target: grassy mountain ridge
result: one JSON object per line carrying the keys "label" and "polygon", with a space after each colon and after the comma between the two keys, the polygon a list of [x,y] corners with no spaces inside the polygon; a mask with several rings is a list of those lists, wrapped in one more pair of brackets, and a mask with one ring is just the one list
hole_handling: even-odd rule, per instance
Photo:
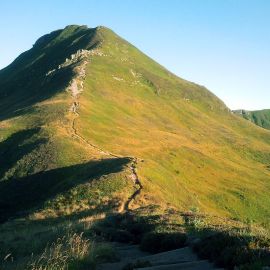
{"label": "grassy mountain ridge", "polygon": [[233,112],[238,115],[242,116],[243,118],[248,120],[256,124],[257,125],[262,127],[266,129],[270,129],[270,111],[269,109],[265,109],[265,110],[252,111],[242,110],[234,110]]}
{"label": "grassy mountain ridge", "polygon": [[[124,154],[130,153],[144,159],[145,163],[139,165],[139,172],[145,181],[145,189],[150,183],[149,190],[157,183],[158,190],[162,190],[166,200],[187,207],[191,204],[200,207],[205,208],[203,201],[208,202],[206,208],[211,211],[218,205],[224,205],[223,211],[236,211],[235,215],[239,217],[239,210],[246,207],[246,202],[239,198],[248,194],[251,186],[246,179],[261,179],[267,185],[268,170],[264,169],[260,177],[254,174],[254,170],[261,161],[266,164],[261,166],[265,168],[269,162],[268,148],[269,137],[266,132],[256,132],[243,122],[230,113],[224,105],[207,91],[200,87],[173,76],[164,78],[169,73],[133,48],[128,50],[125,44],[117,45],[104,42],[103,49],[111,57],[97,58],[89,65],[89,75],[86,79],[85,98],[81,100],[81,116],[78,120],[81,125],[81,132],[87,137],[94,139],[96,143],[114,152]],[[84,128],[82,121],[88,121],[89,125],[95,121],[95,129],[91,130]],[[124,55],[123,59],[118,59],[114,57],[119,52]],[[224,196],[214,195],[216,188],[220,190]],[[256,205],[252,203],[247,207],[255,214],[256,210],[251,210]],[[108,78],[108,81],[97,80],[100,76]],[[253,194],[251,201],[257,201],[257,195]],[[246,170],[245,164],[249,163],[250,169]],[[144,66],[148,66],[148,72],[144,72]],[[155,76],[161,77],[159,81],[154,80]],[[136,63],[129,59],[139,59]],[[237,211],[235,206],[241,204]],[[93,82],[90,78],[97,78]],[[87,111],[88,106],[93,109]],[[230,184],[232,190],[228,192]],[[196,199],[199,193],[200,200]],[[208,191],[203,189],[207,186]],[[155,91],[160,88],[160,92]]]}
{"label": "grassy mountain ridge", "polygon": [[[32,49],[21,54],[15,61],[5,68],[0,71],[0,82],[1,80],[0,94],[4,99],[5,103],[1,104],[5,115],[10,107],[14,114],[16,106],[18,111],[38,102],[49,98],[65,87],[72,77],[72,70],[67,69],[62,72],[58,73],[54,80],[48,81],[46,76],[47,72],[56,68],[67,58],[81,48],[91,48],[97,46],[98,42],[95,36],[96,29],[88,29],[87,27],[69,26],[62,31],[61,30],[55,31],[41,38],[34,44]],[[22,99],[18,102],[18,96]]]}
{"label": "grassy mountain ridge", "polygon": [[[50,185],[41,188],[47,190],[56,190],[35,205],[32,201],[26,209],[39,212],[44,216],[69,214],[95,207],[100,202],[109,202],[108,198],[126,198],[135,190],[131,180],[128,157],[135,157],[139,160],[136,169],[143,186],[142,198],[149,199],[148,203],[158,201],[185,210],[196,208],[203,212],[236,218],[242,221],[250,219],[265,226],[269,225],[270,161],[270,133],[260,129],[231,113],[222,101],[205,88],[177,77],[111,31],[104,27],[90,28],[78,26],[70,26],[45,36],[38,40],[31,49],[20,56],[8,67],[0,71],[1,119],[0,126],[1,180],[6,183],[0,194],[7,193],[9,186],[13,189],[12,181],[31,181],[26,179],[37,177],[48,171]],[[1,196],[0,208],[5,214],[18,212],[7,196]],[[95,170],[88,163],[100,161],[102,174],[95,174]],[[115,170],[114,155],[125,161],[121,169]],[[104,168],[103,160],[108,158],[112,160],[108,169]],[[85,75],[81,75],[81,66],[86,60]],[[43,193],[38,184],[32,192]],[[90,172],[81,176],[79,170],[85,171],[88,167]],[[79,51],[88,51],[84,55],[74,55]],[[54,174],[60,168],[61,174]]]}
{"label": "grassy mountain ridge", "polygon": [[[75,76],[76,62],[57,69],[63,63],[69,63],[72,54],[76,53],[79,49],[95,48],[99,41],[96,35],[96,29],[89,29],[85,27],[69,26],[62,30],[54,32],[38,41],[32,49],[23,54],[9,66],[0,72],[1,76],[0,88],[4,98],[1,101],[1,136],[0,156],[1,168],[0,177],[3,183],[0,191],[1,195],[0,206],[2,220],[8,219],[18,212],[40,211],[37,209],[48,209],[44,216],[54,214],[65,215],[74,211],[88,209],[95,206],[99,200],[107,199],[111,191],[117,191],[116,186],[122,186],[125,182],[124,189],[129,187],[125,178],[118,176],[118,172],[125,169],[117,169],[116,160],[110,161],[106,155],[103,159],[101,153],[94,148],[90,148],[84,143],[74,136],[74,130],[72,130],[72,116],[70,109],[73,99],[70,92],[67,88],[71,79]],[[101,184],[96,181],[104,178],[110,185],[102,192]],[[50,71],[56,69],[54,76],[45,75]],[[11,190],[15,190],[14,196],[9,196]],[[97,190],[94,186],[99,187],[99,191],[96,195]],[[80,197],[80,204],[76,204]],[[101,164],[93,167],[92,164]],[[37,74],[32,78],[32,73]],[[115,184],[110,183],[115,179]],[[127,160],[123,164],[128,164]],[[88,183],[93,180],[93,184]],[[34,196],[29,196],[32,192]]]}

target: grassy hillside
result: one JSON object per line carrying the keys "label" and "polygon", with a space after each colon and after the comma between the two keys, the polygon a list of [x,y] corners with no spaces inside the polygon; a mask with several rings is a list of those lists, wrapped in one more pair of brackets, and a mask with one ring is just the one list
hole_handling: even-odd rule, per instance
{"label": "grassy hillside", "polygon": [[[212,226],[217,218],[229,218],[250,224],[258,224],[269,230],[270,202],[270,133],[231,113],[224,103],[204,87],[179,78],[158,64],[110,30],[104,27],[91,28],[73,25],[41,37],[31,49],[18,57],[11,65],[0,71],[0,222],[12,220],[1,225],[2,238],[6,239],[0,252],[1,259],[10,253],[24,261],[34,252],[38,254],[50,243],[70,233],[69,229],[87,233],[94,219],[104,218],[111,212],[123,212],[128,209],[157,204],[165,208],[172,207],[179,211],[197,213],[209,216],[208,224]],[[33,243],[24,250],[19,247],[27,242]],[[14,227],[21,236],[13,235]],[[10,254],[6,260],[12,260]]]}
{"label": "grassy hillside", "polygon": [[259,126],[260,126],[266,129],[270,129],[270,110],[266,109],[267,110],[252,111],[240,110],[236,110],[233,112],[252,122]]}
{"label": "grassy hillside", "polygon": [[[102,153],[75,136],[72,124],[74,115],[70,110],[73,100],[69,87],[70,80],[75,76],[77,63],[71,63],[58,69],[59,65],[69,62],[70,57],[80,49],[94,49],[101,40],[97,37],[96,29],[90,29],[86,27],[70,26],[62,30],[56,31],[39,39],[34,45],[32,49],[19,56],[11,65],[0,71],[1,118],[0,127],[0,181],[0,205],[1,221],[7,220],[15,215],[21,216],[30,213],[43,211],[40,217],[63,215],[68,215],[74,212],[90,209],[101,203],[113,206],[114,196],[111,194],[122,190],[126,192],[122,197],[129,196],[133,189],[132,185],[125,175],[126,167],[130,160],[124,157],[114,158]],[[47,74],[53,70],[58,71],[52,76]]]}
{"label": "grassy hillside", "polygon": [[[43,37],[36,42],[32,49],[24,53],[9,66],[0,72],[1,106],[1,177],[5,192],[16,184],[7,184],[16,181],[31,183],[30,177],[41,179],[38,175],[46,171],[50,177],[50,191],[41,201],[47,205],[47,200],[55,199],[56,194],[63,192],[92,177],[91,172],[83,177],[77,176],[77,166],[83,170],[98,160],[114,158],[105,151],[118,155],[119,160],[132,156],[138,158],[137,171],[144,187],[141,198],[145,197],[171,204],[180,209],[198,208],[203,212],[233,217],[245,221],[247,218],[267,225],[270,207],[269,192],[270,134],[258,128],[232,114],[220,100],[205,88],[177,77],[155,62],[107,28],[102,27],[91,29],[86,27],[70,26],[63,30],[59,30]],[[76,73],[76,62],[59,66],[79,49],[86,49],[95,52],[86,57],[88,61],[83,90],[78,96],[74,97],[69,88],[69,83]],[[6,197],[1,196],[2,205],[1,209],[13,208]],[[80,103],[76,116],[71,110],[72,104]],[[67,184],[75,179],[79,182]],[[109,175],[106,168],[104,174]]]}
{"label": "grassy hillside", "polygon": [[101,29],[104,41],[102,47],[104,57],[94,57],[87,69],[85,89],[81,97],[80,117],[77,122],[77,126],[83,136],[102,148],[121,155],[133,155],[145,161],[138,164],[138,172],[144,184],[144,191],[162,199],[180,208],[198,208],[202,211],[234,217],[243,220],[249,218],[258,222],[268,223],[269,210],[269,163],[270,159],[269,150],[269,132],[257,128],[233,115],[220,100],[203,87],[183,80],[175,76],[107,29]]}

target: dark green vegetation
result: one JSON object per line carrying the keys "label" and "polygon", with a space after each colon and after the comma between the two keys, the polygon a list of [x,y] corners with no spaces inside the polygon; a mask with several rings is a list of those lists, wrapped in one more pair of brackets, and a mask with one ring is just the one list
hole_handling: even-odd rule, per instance
{"label": "dark green vegetation", "polygon": [[201,259],[207,259],[214,263],[217,267],[222,267],[226,269],[235,269],[236,265],[238,269],[253,270],[258,270],[270,263],[269,234],[250,223],[244,225],[234,221],[222,219],[209,220],[209,217],[193,213],[184,216],[187,233],[196,240],[190,244]]}
{"label": "dark green vegetation", "polygon": [[270,111],[269,109],[265,109],[265,110],[252,111],[242,110],[237,110],[233,111],[234,113],[239,115],[248,120],[256,124],[257,125],[266,129],[270,129]]}
{"label": "dark green vegetation", "polygon": [[151,266],[151,263],[147,261],[139,261],[141,260],[138,261],[134,263],[130,263],[125,266],[122,270],[131,270],[141,268],[147,267]]}
{"label": "dark green vegetation", "polygon": [[[119,242],[140,244],[140,248],[144,251],[148,251],[152,253],[158,253],[191,245],[198,255],[203,259],[208,259],[214,263],[218,267],[224,267],[227,269],[232,269],[236,266],[242,269],[258,270],[265,265],[269,265],[270,261],[269,239],[267,235],[264,231],[257,231],[257,228],[251,224],[245,226],[234,221],[220,219],[206,216],[194,213],[184,213],[171,210],[167,210],[160,212],[159,208],[147,207],[149,208],[138,209],[131,213],[120,214],[108,217],[100,222],[97,222],[92,229],[97,235],[102,236],[106,239]],[[133,269],[134,265],[130,264],[124,269]],[[147,262],[137,262],[144,263],[147,267]]]}
{"label": "dark green vegetation", "polygon": [[[246,228],[245,223],[252,224],[252,240],[236,242],[241,249],[248,245],[256,253],[257,248],[269,249],[268,243],[252,246],[262,236],[268,239],[270,208],[270,132],[257,127],[235,115],[215,96],[204,87],[178,78],[107,28],[99,27],[91,29],[84,26],[69,26],[64,29],[53,32],[39,39],[30,50],[19,56],[11,65],[0,71],[0,195],[1,245],[0,256],[4,269],[22,269],[26,265],[33,269],[81,269],[84,263],[94,266],[98,260],[91,257],[95,252],[104,253],[101,257],[105,260],[115,259],[109,248],[94,247],[93,241],[101,242],[105,239],[114,241],[139,243],[142,249],[154,252],[180,247],[189,243],[189,235],[195,234],[203,238],[207,233],[206,229],[214,227],[214,231],[218,231],[221,223],[230,224],[234,218],[236,228]],[[159,213],[155,216],[149,211],[143,214],[131,210],[158,203],[161,209],[177,209],[178,215]],[[72,242],[74,238],[83,252],[78,254],[60,247],[68,240]],[[197,212],[193,221],[187,221],[180,213]],[[223,228],[222,234],[216,234],[223,239],[223,233],[229,236],[234,227],[228,225]],[[52,265],[43,266],[42,258],[51,261]],[[71,258],[62,264],[54,258]],[[224,217],[217,227],[213,226],[219,217]],[[208,216],[207,227],[200,215]],[[226,265],[230,266],[234,263],[229,260]],[[124,215],[124,210],[128,210],[129,215]],[[212,256],[208,251],[203,256]],[[201,241],[203,247],[208,243]]]}
{"label": "dark green vegetation", "polygon": [[236,232],[215,232],[207,231],[208,236],[204,236],[200,242],[194,244],[194,249],[201,259],[208,259],[214,262],[217,266],[222,267],[229,269],[235,269],[235,266],[240,266],[240,269],[261,269],[262,266],[270,264],[270,255],[269,251],[264,247],[269,247],[269,239],[263,239],[257,238],[255,239],[247,233],[245,234],[240,234]]}

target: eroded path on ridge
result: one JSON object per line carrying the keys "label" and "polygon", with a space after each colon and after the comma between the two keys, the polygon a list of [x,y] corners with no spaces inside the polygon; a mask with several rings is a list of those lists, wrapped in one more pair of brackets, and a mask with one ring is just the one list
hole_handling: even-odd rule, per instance
{"label": "eroded path on ridge", "polygon": [[[121,270],[129,264],[137,266],[133,269],[156,270],[177,270],[181,269],[198,270],[215,270],[214,266],[207,261],[198,259],[190,247],[186,247],[152,255],[146,252],[141,251],[138,245],[123,244],[117,243],[111,243],[119,257],[119,262],[107,263],[98,265],[97,270]],[[127,212],[131,210],[130,205],[140,194],[143,188],[143,186],[138,176],[137,169],[138,158],[134,157],[126,157],[109,152],[91,143],[81,135],[76,127],[76,122],[79,116],[79,108],[80,104],[79,99],[80,94],[83,92],[84,82],[86,74],[85,70],[90,60],[90,55],[103,55],[97,50],[88,51],[84,50],[80,50],[76,54],[71,56],[71,60],[66,60],[76,64],[74,69],[75,75],[66,90],[71,93],[72,103],[70,110],[72,114],[71,129],[72,136],[78,139],[90,148],[94,149],[102,155],[114,158],[129,158],[130,162],[127,166],[130,172],[129,176],[133,183],[135,190],[127,200],[123,203],[118,212]],[[134,268],[125,268],[129,270]]]}
{"label": "eroded path on ridge", "polygon": [[76,126],[76,121],[79,116],[79,108],[80,104],[79,99],[80,94],[84,91],[84,82],[86,75],[86,68],[91,60],[89,56],[96,55],[102,56],[103,54],[97,49],[92,50],[80,50],[71,56],[62,66],[64,67],[72,64],[73,66],[75,63],[75,67],[73,68],[75,76],[72,79],[67,89],[68,92],[70,92],[72,100],[72,104],[69,111],[73,114],[71,125],[72,136],[76,138],[81,141],[89,147],[94,149],[98,151],[102,155],[108,156],[114,158],[129,158],[130,160],[128,167],[131,173],[129,178],[132,180],[135,190],[122,206],[120,207],[119,212],[129,211],[130,205],[136,198],[140,194],[143,187],[141,182],[137,173],[137,167],[138,159],[135,157],[126,157],[119,155],[106,151],[95,145],[91,143],[87,140],[81,135],[80,135]]}
{"label": "eroded path on ridge", "polygon": [[132,161],[130,165],[131,175],[132,176],[130,176],[133,181],[133,183],[136,188],[135,192],[131,195],[125,203],[124,206],[124,210],[127,211],[130,209],[130,205],[132,201],[136,199],[137,196],[139,196],[143,188],[142,184],[137,173],[137,162],[138,162],[137,158],[131,157]]}

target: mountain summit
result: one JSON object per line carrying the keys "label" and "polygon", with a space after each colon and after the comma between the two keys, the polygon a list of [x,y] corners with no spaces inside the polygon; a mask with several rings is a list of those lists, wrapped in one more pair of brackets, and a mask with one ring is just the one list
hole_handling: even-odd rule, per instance
{"label": "mountain summit", "polygon": [[13,216],[34,213],[44,217],[67,215],[95,208],[99,205],[116,205],[120,209],[135,208],[141,205],[156,203],[172,206],[181,210],[199,209],[202,213],[236,218],[243,221],[248,218],[262,224],[269,224],[270,208],[270,133],[234,115],[222,101],[204,87],[177,77],[106,27],[89,28],[85,26],[72,25],[39,38],[31,49],[23,53],[12,63],[0,71],[0,203],[1,219],[6,220]]}

